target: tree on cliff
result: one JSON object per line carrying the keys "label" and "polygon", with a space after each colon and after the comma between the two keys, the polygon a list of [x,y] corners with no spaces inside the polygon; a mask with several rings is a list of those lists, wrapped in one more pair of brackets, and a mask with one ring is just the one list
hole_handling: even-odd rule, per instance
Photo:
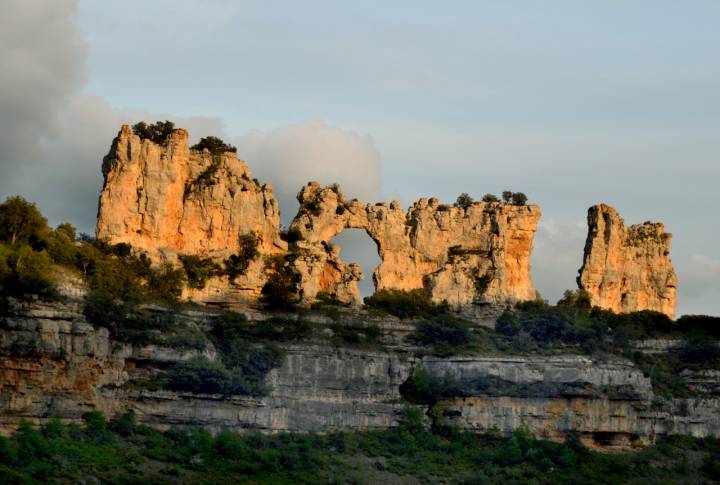
{"label": "tree on cliff", "polygon": [[35,244],[43,240],[44,236],[48,231],[47,221],[38,210],[35,204],[29,202],[20,196],[9,197],[3,204],[0,204],[0,239],[8,242],[12,245],[21,244]]}
{"label": "tree on cliff", "polygon": [[520,192],[514,192],[512,196],[512,204],[515,205],[524,205],[526,204],[528,199],[526,195],[524,193]]}
{"label": "tree on cliff", "polygon": [[221,139],[217,137],[213,136],[208,136],[202,138],[198,143],[191,147],[192,149],[200,151],[207,149],[213,154],[219,154],[225,152],[237,152],[237,148],[234,146],[226,143]]}
{"label": "tree on cliff", "polygon": [[474,199],[468,194],[467,193],[463,193],[458,196],[455,206],[461,207],[465,209],[472,205],[474,203]]}
{"label": "tree on cliff", "polygon": [[134,134],[143,139],[148,139],[158,144],[164,143],[165,141],[175,128],[175,124],[169,120],[159,121],[153,124],[148,124],[142,121],[132,126]]}

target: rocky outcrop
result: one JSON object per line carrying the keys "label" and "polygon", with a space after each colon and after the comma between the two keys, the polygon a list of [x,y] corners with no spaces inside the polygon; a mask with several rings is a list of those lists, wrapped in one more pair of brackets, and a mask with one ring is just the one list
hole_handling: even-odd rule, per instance
{"label": "rocky outcrop", "polygon": [[578,286],[589,294],[592,304],[618,313],[645,310],[652,310],[664,313],[673,318],[675,313],[677,280],[669,255],[671,239],[671,234],[665,232],[663,224],[647,222],[626,227],[624,221],[612,207],[600,203],[588,209],[588,234],[585,247],[583,264],[578,278]]}
{"label": "rocky outcrop", "polygon": [[[580,356],[559,356],[555,357],[506,357],[424,358],[423,363],[431,378],[443,380],[459,392],[460,397],[446,399],[442,404],[441,423],[479,432],[486,432],[496,429],[505,434],[521,427],[528,429],[533,435],[559,441],[570,431],[578,432],[585,445],[594,448],[617,449],[652,444],[659,435],[681,434],[699,437],[720,436],[720,399],[713,396],[684,399],[660,399],[653,394],[650,380],[630,362],[621,360],[602,361]],[[717,385],[717,374],[705,374],[705,383],[713,382]]]}
{"label": "rocky outcrop", "polygon": [[[199,151],[188,147],[188,131],[176,128],[162,145],[135,135],[128,125],[123,125],[103,163],[104,184],[99,203],[97,236],[113,243],[128,243],[138,250],[146,252],[156,262],[165,258],[173,262],[178,254],[191,254],[221,260],[241,250],[240,236],[252,233],[256,236],[261,255],[282,252],[287,246],[279,237],[279,208],[270,186],[253,179],[247,165],[232,152],[213,154],[207,150]],[[215,282],[208,291],[190,295],[202,300],[232,296],[236,298],[257,296],[264,280],[264,264],[261,257],[255,259],[247,270],[232,286],[228,281]]]}
{"label": "rocky outcrop", "polygon": [[397,201],[372,205],[345,198],[336,187],[323,187],[312,181],[298,194],[300,209],[290,228],[302,238],[295,246],[304,299],[312,300],[320,290],[331,294],[340,293],[350,296],[357,294],[355,271],[352,267],[353,277],[342,277],[344,268],[336,266],[336,256],[327,250],[327,243],[346,228],[364,229],[377,245],[381,261],[373,275],[376,289],[426,289],[436,302],[446,301],[452,305],[467,305],[474,302],[502,302],[534,299],[536,294],[532,284],[529,260],[533,239],[540,216],[540,209],[536,206],[518,206],[495,202],[479,202],[466,207],[442,206],[437,198],[420,199],[405,213]]}
{"label": "rocky outcrop", "polygon": [[[111,340],[108,331],[85,323],[78,303],[14,302],[0,314],[0,434],[9,434],[23,419],[38,425],[56,416],[67,422],[81,421],[83,413],[97,409],[112,417],[132,410],[139,422],[160,428],[202,426],[210,430],[319,432],[382,429],[398,426],[405,404],[400,389],[419,365],[425,368],[430,379],[445,382],[443,397],[430,415],[440,423],[470,430],[510,432],[522,426],[536,435],[561,441],[567,431],[578,431],[588,446],[610,448],[653,443],[659,436],[676,433],[698,436],[720,436],[720,401],[717,397],[719,374],[713,371],[695,371],[687,376],[699,395],[686,399],[664,399],[654,395],[649,379],[628,361],[615,358],[596,359],[580,356],[479,356],[418,358],[411,347],[403,347],[393,334],[402,331],[400,321],[379,322],[383,341],[396,342],[373,350],[337,347],[316,340],[286,345],[283,363],[268,374],[265,382],[272,391],[265,397],[227,396],[152,390],[132,384],[139,379],[149,380],[174,363],[202,355],[209,359],[217,358],[213,347],[198,349],[132,345]],[[188,310],[177,317],[186,323],[202,327],[213,314]],[[334,322],[318,332],[322,335],[332,330]]]}

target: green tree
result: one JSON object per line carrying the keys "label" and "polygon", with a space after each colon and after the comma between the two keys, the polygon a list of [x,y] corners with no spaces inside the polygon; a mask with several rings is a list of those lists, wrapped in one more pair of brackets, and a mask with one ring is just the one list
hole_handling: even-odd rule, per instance
{"label": "green tree", "polygon": [[202,138],[198,143],[191,147],[192,149],[196,150],[201,151],[205,149],[209,150],[213,154],[219,154],[225,152],[237,152],[237,148],[234,146],[226,143],[221,139],[217,137],[213,136],[208,136]]}
{"label": "green tree", "polygon": [[510,203],[512,199],[513,193],[512,191],[507,190],[502,192],[502,198],[505,203]]}
{"label": "green tree", "polygon": [[20,196],[14,196],[9,198],[2,204],[0,204],[0,239],[8,242],[12,245],[21,244],[35,244],[43,240],[48,230],[47,221],[38,210],[35,204],[29,202]]}
{"label": "green tree", "polygon": [[487,193],[482,197],[482,201],[485,202],[499,202],[499,199],[493,194]]}
{"label": "green tree", "polygon": [[524,193],[520,192],[517,192],[513,193],[511,198],[512,200],[512,204],[515,205],[521,206],[526,204],[528,199],[527,197]]}
{"label": "green tree", "polygon": [[153,124],[148,124],[142,121],[132,126],[134,134],[143,139],[148,139],[158,144],[163,144],[175,128],[174,123],[168,120],[163,121],[158,121]]}
{"label": "green tree", "polygon": [[465,209],[472,205],[474,202],[474,200],[469,194],[465,193],[461,193],[458,197],[456,201],[456,206],[461,207]]}

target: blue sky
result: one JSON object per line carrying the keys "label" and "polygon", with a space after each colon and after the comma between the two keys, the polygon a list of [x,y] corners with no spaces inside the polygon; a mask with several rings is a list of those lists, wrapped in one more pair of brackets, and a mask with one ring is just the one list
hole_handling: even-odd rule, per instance
{"label": "blue sky", "polygon": [[[65,43],[67,25],[47,41],[47,45],[67,45],[64,54],[74,61],[82,77],[68,82],[64,99],[74,114],[62,116],[94,120],[79,123],[101,141],[67,157],[69,161],[86,157],[82,174],[97,166],[120,122],[144,115],[167,115],[197,130],[214,130],[235,142],[253,170],[277,185],[287,201],[304,172],[308,179],[336,176],[352,191],[408,204],[419,197],[436,195],[450,202],[462,191],[476,195],[508,189],[523,191],[544,209],[533,260],[536,286],[553,301],[563,288],[572,287],[582,252],[587,207],[600,201],[615,206],[628,223],[660,219],[674,235],[672,255],[680,278],[679,313],[720,313],[719,194],[720,162],[720,1],[555,1],[391,2],[189,1],[65,1],[77,39]],[[84,176],[82,194],[65,206],[78,208],[90,222],[98,181],[97,176]],[[336,140],[321,164],[309,138],[320,133]],[[50,218],[72,218],[72,214],[53,213]],[[298,171],[288,178],[288,166]]]}

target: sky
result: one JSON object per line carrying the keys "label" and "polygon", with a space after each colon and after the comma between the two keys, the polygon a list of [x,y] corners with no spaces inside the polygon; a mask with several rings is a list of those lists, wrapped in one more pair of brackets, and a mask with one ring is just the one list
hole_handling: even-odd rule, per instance
{"label": "sky", "polygon": [[[671,254],[679,278],[678,313],[720,314],[720,190],[720,2],[695,0],[498,1],[391,2],[172,0],[110,2],[97,0],[5,0],[0,25],[0,198],[19,193],[36,202],[53,224],[69,220],[88,233],[93,230],[101,181],[100,162],[122,123],[169,118],[190,130],[192,140],[212,133],[234,143],[256,176],[276,187],[286,225],[296,210],[295,193],[307,181],[338,182],[348,195],[370,201],[398,199],[405,208],[422,196],[437,196],[450,203],[463,191],[478,198],[487,192],[522,191],[543,210],[532,259],[534,284],[545,298],[555,302],[565,288],[574,288],[586,233],[586,208],[601,201],[614,206],[629,224],[661,220],[674,236]],[[360,261],[368,279],[377,260],[371,240],[361,233],[346,231],[339,238],[344,259]]]}

